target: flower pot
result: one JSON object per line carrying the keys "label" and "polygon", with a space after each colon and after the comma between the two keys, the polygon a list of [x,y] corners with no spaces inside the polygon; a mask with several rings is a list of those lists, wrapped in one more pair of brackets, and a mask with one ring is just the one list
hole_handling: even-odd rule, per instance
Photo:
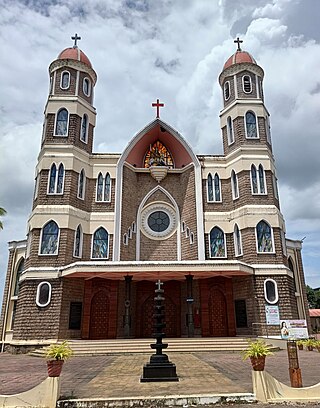
{"label": "flower pot", "polygon": [[256,371],[263,371],[265,366],[265,356],[262,356],[258,357],[250,357],[251,362],[253,370]]}
{"label": "flower pot", "polygon": [[59,377],[61,373],[62,368],[64,361],[65,360],[50,360],[48,361],[47,362],[48,376],[51,377]]}
{"label": "flower pot", "polygon": [[299,344],[298,347],[299,350],[303,350],[303,344]]}
{"label": "flower pot", "polygon": [[313,351],[313,347],[314,348],[312,345],[308,345],[307,348],[308,351]]}

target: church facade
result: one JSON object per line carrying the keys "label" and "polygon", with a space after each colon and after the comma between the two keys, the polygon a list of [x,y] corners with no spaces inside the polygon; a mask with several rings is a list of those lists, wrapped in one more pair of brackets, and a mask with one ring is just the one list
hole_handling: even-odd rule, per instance
{"label": "church facade", "polygon": [[[272,148],[268,111],[264,103],[263,86],[264,72],[249,53],[241,50],[238,42],[238,50],[227,60],[219,77],[222,94],[222,107],[220,118],[224,155],[196,155],[181,134],[159,118],[160,101],[153,104],[157,109],[157,117],[133,137],[121,154],[92,152],[96,118],[93,97],[97,76],[87,56],[75,45],[62,51],[49,67],[50,89],[45,111],[41,148],[37,163],[33,207],[28,223],[27,240],[9,242],[9,258],[0,325],[1,340],[3,344],[55,339],[98,339],[151,337],[153,330],[153,300],[156,280],[164,281],[167,337],[194,336],[232,337],[238,335],[261,334],[266,327],[266,306],[274,306],[281,319],[309,319],[301,254],[301,242],[285,239],[285,222],[280,210],[275,163]],[[280,335],[279,325],[268,325],[269,331]]]}

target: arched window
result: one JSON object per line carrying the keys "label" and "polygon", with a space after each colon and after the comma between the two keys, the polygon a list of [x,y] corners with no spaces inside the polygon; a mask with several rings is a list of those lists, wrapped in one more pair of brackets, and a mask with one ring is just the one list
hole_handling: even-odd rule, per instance
{"label": "arched window", "polygon": [[102,173],[99,173],[97,181],[97,188],[96,201],[110,202],[111,200],[111,177],[109,173],[106,173],[105,177],[102,176]]}
{"label": "arched window", "polygon": [[234,143],[234,138],[233,123],[231,118],[230,115],[227,119],[227,133],[228,143],[229,145],[233,143]]}
{"label": "arched window", "polygon": [[214,200],[217,201],[221,201],[221,192],[220,179],[218,174],[216,173],[214,177]]}
{"label": "arched window", "polygon": [[269,278],[264,281],[264,293],[265,299],[269,304],[273,304],[277,303],[279,298],[278,295],[278,291],[277,284],[275,280]]}
{"label": "arched window", "polygon": [[279,196],[277,184],[277,180],[274,174],[272,176],[273,185],[273,189],[274,195],[276,199],[279,199]]}
{"label": "arched window", "polygon": [[77,257],[81,258],[82,257],[83,239],[83,234],[81,226],[79,224],[75,232],[74,243],[74,256]]}
{"label": "arched window", "polygon": [[84,114],[82,119],[81,126],[81,130],[80,139],[82,142],[87,143],[88,127],[88,116],[85,114]]}
{"label": "arched window", "polygon": [[267,141],[270,145],[272,144],[271,137],[271,131],[269,117],[267,116],[265,120],[266,133],[267,137]]}
{"label": "arched window", "polygon": [[55,221],[49,221],[43,228],[42,230],[41,237],[40,254],[49,255],[57,255],[58,251],[59,233],[59,228]]}
{"label": "arched window", "polygon": [[225,100],[228,100],[230,97],[230,82],[228,81],[226,81],[224,85],[224,96]]}
{"label": "arched window", "polygon": [[297,277],[295,273],[295,270],[292,258],[290,256],[288,259],[288,264],[289,268],[292,272],[293,273],[293,277],[295,292],[299,291],[297,289],[297,288],[299,285],[297,283]]}
{"label": "arched window", "polygon": [[227,257],[226,256],[225,236],[224,233],[219,227],[215,227],[211,229],[209,237],[210,239],[210,257],[215,258]]}
{"label": "arched window", "polygon": [[129,242],[128,235],[129,234],[125,233],[123,235],[123,243],[126,247],[127,246]]}
{"label": "arched window", "polygon": [[83,91],[85,95],[89,97],[91,93],[91,83],[89,79],[88,78],[84,78],[83,83]]}
{"label": "arched window", "polygon": [[59,110],[56,116],[56,120],[55,133],[56,136],[67,136],[68,132],[68,120],[69,116],[68,111],[64,108],[63,108]]}
{"label": "arched window", "polygon": [[18,296],[19,290],[19,280],[24,268],[24,258],[22,258],[19,263],[16,275],[14,291],[14,296]]}
{"label": "arched window", "polygon": [[85,182],[86,180],[85,173],[84,169],[82,169],[79,175],[78,182],[78,198],[83,199],[84,199],[85,191]]}
{"label": "arched window", "polygon": [[239,196],[238,179],[234,170],[232,170],[231,175],[231,180],[232,194],[233,200],[234,200],[240,197]]}
{"label": "arched window", "polygon": [[250,93],[252,92],[252,88],[251,77],[249,75],[245,75],[242,77],[243,91],[246,93]]}
{"label": "arched window", "polygon": [[54,162],[51,167],[49,175],[49,179],[48,194],[63,194],[64,178],[64,167],[62,163],[59,165],[58,170]]}
{"label": "arched window", "polygon": [[213,193],[213,181],[211,173],[208,174],[207,182],[207,186],[208,200],[209,202],[214,201],[213,196],[214,198]]}
{"label": "arched window", "polygon": [[250,111],[248,111],[245,115],[246,135],[247,138],[258,138],[257,125],[256,117],[254,113]]}
{"label": "arched window", "polygon": [[256,229],[257,251],[259,253],[269,253],[274,252],[273,245],[273,234],[272,229],[268,223],[262,220],[257,224]]}
{"label": "arched window", "polygon": [[173,159],[171,154],[163,143],[158,140],[154,143],[154,144],[150,146],[145,155],[144,162],[144,168],[148,168],[152,166],[165,166],[171,168],[175,167],[174,166]]}
{"label": "arched window", "polygon": [[235,255],[238,256],[242,255],[242,246],[241,233],[237,224],[235,224],[234,231],[234,239]]}
{"label": "arched window", "polygon": [[45,307],[50,304],[51,298],[51,293],[52,289],[51,288],[51,284],[48,282],[42,282],[38,285],[37,289],[36,298],[36,304],[40,307]]}
{"label": "arched window", "polygon": [[251,182],[252,194],[264,194],[266,193],[265,182],[265,173],[262,165],[260,164],[257,171],[256,165],[252,164],[251,169]]}
{"label": "arched window", "polygon": [[61,75],[60,86],[61,89],[68,89],[70,85],[70,73],[67,71],[63,71]]}
{"label": "arched window", "polygon": [[92,258],[105,259],[109,258],[108,257],[108,251],[109,241],[108,232],[102,227],[101,227],[94,233],[93,237],[92,248]]}

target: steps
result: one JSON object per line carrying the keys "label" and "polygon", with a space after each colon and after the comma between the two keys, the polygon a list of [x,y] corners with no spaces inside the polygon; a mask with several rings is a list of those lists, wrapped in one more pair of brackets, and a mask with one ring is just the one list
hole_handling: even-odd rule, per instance
{"label": "steps", "polygon": [[[147,353],[155,353],[149,346],[156,341],[153,339],[113,339],[111,340],[69,340],[69,344],[74,352],[75,356],[117,355],[122,354]],[[164,342],[169,344],[167,352],[213,352],[239,352],[247,347],[247,338],[228,337],[226,338],[174,338],[164,339]],[[39,356],[43,357],[47,348],[45,347],[33,351],[29,354],[33,356]]]}

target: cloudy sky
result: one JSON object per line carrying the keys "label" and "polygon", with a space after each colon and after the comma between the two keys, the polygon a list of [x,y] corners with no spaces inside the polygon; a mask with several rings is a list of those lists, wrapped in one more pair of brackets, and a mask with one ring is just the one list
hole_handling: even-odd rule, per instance
{"label": "cloudy sky", "polygon": [[25,239],[27,217],[30,213],[33,191],[34,170],[40,145],[44,107],[48,93],[48,67],[61,50],[73,44],[70,38],[75,32],[82,36],[79,47],[88,55],[98,76],[95,94],[95,106],[98,112],[95,133],[95,152],[121,152],[134,134],[152,120],[156,116],[150,104],[158,97],[166,104],[160,116],[182,134],[199,154],[222,154],[221,132],[219,126],[219,111],[222,107],[222,96],[217,80],[225,61],[236,49],[233,39],[238,35],[244,40],[243,48],[252,54],[265,71],[264,89],[266,105],[270,113],[273,145],[277,166],[282,211],[286,219],[287,237],[303,240],[303,256],[307,283],[314,287],[320,286],[320,186],[319,166],[320,146],[320,31],[318,19],[320,15],[320,1],[312,0],[98,0],[0,0],[0,48],[1,52],[0,133],[0,207],[7,208],[8,214],[3,218],[4,230],[0,232],[0,298],[3,289],[7,260],[7,241]]}

